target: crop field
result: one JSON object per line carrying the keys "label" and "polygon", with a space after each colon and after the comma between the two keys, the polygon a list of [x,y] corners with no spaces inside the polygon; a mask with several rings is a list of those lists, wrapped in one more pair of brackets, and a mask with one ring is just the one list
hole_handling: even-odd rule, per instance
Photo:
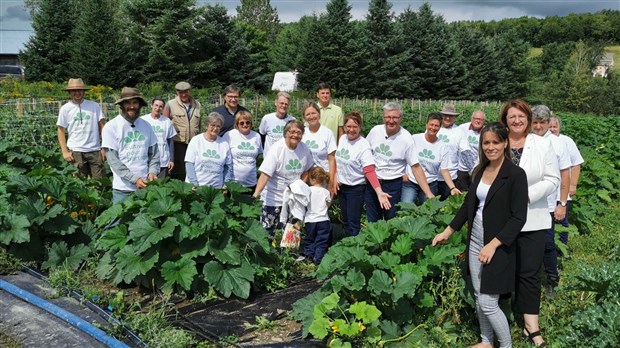
{"label": "crop field", "polygon": [[[5,99],[0,105],[0,270],[8,270],[7,263],[29,262],[48,275],[55,285],[79,291],[103,308],[114,308],[114,315],[152,347],[201,347],[236,346],[239,335],[207,342],[201,334],[172,324],[176,319],[173,297],[194,304],[252,299],[253,295],[286,288],[302,278],[319,280],[316,290],[293,305],[286,320],[296,323],[303,337],[313,337],[333,347],[451,347],[473,345],[478,338],[472,292],[461,274],[465,230],[458,232],[445,247],[429,248],[433,235],[444,228],[460,205],[464,197],[452,197],[446,202],[430,200],[422,206],[404,205],[398,217],[388,222],[367,223],[358,237],[343,239],[332,247],[318,268],[294,262],[295,256],[268,244],[267,233],[260,224],[261,203],[243,197],[240,186],[230,185],[230,195],[205,186],[192,191],[191,185],[172,179],[154,183],[120,205],[111,206],[111,180],[89,181],[73,176],[74,168],[63,162],[56,138],[55,123],[61,101]],[[620,243],[620,229],[617,225],[620,172],[620,116],[605,117],[559,112],[564,132],[575,140],[585,160],[578,190],[571,208],[571,227],[557,230],[570,232],[570,245],[561,249],[561,284],[555,299],[544,298],[541,311],[542,332],[551,347],[595,346],[612,348],[620,346]],[[412,133],[422,132],[427,114],[441,109],[444,101],[401,100],[405,114],[403,125]],[[383,100],[339,99],[334,101],[346,111],[360,110],[364,117],[364,131],[381,122]],[[472,112],[479,109],[486,111],[488,120],[496,120],[502,104],[455,101],[460,116],[456,123],[468,122]],[[260,97],[241,100],[255,117],[256,129],[261,116],[273,111],[273,99]],[[288,324],[260,317],[250,326],[257,331],[287,331]],[[527,346],[521,341],[518,316],[514,314],[511,324],[515,348]],[[146,305],[140,294],[129,295],[125,288],[134,286],[158,296]],[[305,99],[293,98],[290,112],[298,119]],[[117,113],[113,103],[103,103],[109,119]],[[110,334],[122,336],[120,328]],[[216,103],[203,105],[207,111]]]}

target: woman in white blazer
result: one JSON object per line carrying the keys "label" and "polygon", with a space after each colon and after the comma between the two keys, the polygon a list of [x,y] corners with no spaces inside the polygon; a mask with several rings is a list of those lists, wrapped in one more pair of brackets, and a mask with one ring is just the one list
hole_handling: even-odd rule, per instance
{"label": "woman in white blazer", "polygon": [[560,174],[557,160],[551,144],[549,140],[531,133],[532,113],[530,107],[525,101],[517,99],[507,101],[500,114],[500,121],[508,127],[513,162],[526,171],[528,186],[528,197],[529,201],[526,222],[517,240],[517,257],[516,302],[518,307],[524,315],[524,329],[523,334],[529,341],[537,346],[546,347],[546,344],[540,333],[539,320],[541,285],[540,269],[543,261],[545,242],[545,230],[551,228],[552,223],[547,204],[547,197],[556,190],[560,182]]}

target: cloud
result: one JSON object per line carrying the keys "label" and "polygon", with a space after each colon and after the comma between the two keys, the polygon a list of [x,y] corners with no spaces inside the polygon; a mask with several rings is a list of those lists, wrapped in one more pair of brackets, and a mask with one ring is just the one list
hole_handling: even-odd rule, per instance
{"label": "cloud", "polygon": [[0,16],[0,21],[5,21],[16,20],[29,22],[31,21],[31,17],[29,13],[23,5],[14,5],[6,7],[5,11]]}

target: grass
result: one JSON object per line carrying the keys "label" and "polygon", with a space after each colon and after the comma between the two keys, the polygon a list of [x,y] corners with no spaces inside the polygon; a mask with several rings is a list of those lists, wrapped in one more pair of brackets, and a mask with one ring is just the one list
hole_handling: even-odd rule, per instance
{"label": "grass", "polygon": [[21,342],[6,334],[2,332],[0,332],[0,347],[9,348],[21,348],[22,346]]}

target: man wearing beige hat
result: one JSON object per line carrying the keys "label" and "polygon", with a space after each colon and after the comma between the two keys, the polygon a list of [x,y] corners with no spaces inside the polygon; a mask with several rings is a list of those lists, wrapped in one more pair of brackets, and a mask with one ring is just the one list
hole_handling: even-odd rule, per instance
{"label": "man wearing beige hat", "polygon": [[[448,169],[453,182],[456,181],[457,177],[459,149],[459,145],[463,136],[463,131],[454,123],[459,114],[456,110],[455,105],[450,103],[445,103],[441,111],[442,117],[442,125],[438,133],[439,140],[447,144],[448,157],[449,157]],[[441,176],[437,179],[438,187],[438,194],[441,200],[444,200],[451,195],[461,194],[461,191],[455,186],[449,187]]]}
{"label": "man wearing beige hat", "polygon": [[120,107],[120,114],[106,124],[103,129],[102,136],[102,146],[106,153],[108,162],[113,173],[113,204],[120,203],[132,193],[138,189],[146,188],[149,182],[157,179],[160,168],[160,163],[157,138],[149,123],[140,118],[140,109],[147,105],[137,88],[124,87],[121,92],[120,98],[114,103]]}
{"label": "man wearing beige hat", "polygon": [[57,121],[57,135],[63,157],[67,162],[76,164],[79,174],[97,179],[105,177],[104,158],[101,151],[100,134],[104,124],[104,116],[99,103],[84,99],[84,92],[88,90],[81,78],[71,78],[66,88],[72,99],[60,108]]}
{"label": "man wearing beige hat", "polygon": [[192,89],[190,83],[182,81],[176,84],[175,87],[177,97],[168,101],[163,111],[163,115],[171,119],[177,134],[173,137],[174,157],[174,166],[170,174],[172,178],[184,181],[186,176],[184,160],[188,144],[193,137],[201,132],[201,104],[191,96]]}

